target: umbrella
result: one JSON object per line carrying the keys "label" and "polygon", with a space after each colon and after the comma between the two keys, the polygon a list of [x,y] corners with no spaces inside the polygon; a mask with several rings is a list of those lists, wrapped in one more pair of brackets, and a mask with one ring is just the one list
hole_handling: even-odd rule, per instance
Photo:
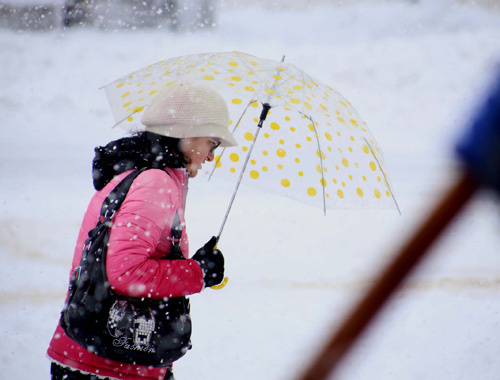
{"label": "umbrella", "polygon": [[215,89],[227,100],[234,137],[239,141],[239,146],[223,152],[214,161],[214,175],[237,178],[237,185],[221,227],[221,233],[239,185],[244,177],[251,184],[321,208],[326,214],[326,209],[353,208],[383,208],[398,207],[388,180],[381,150],[367,126],[350,102],[331,87],[322,83],[292,64],[262,58],[240,52],[192,54],[161,61],[120,78],[104,87],[116,124],[131,132],[141,130],[140,116],[159,90],[176,82],[189,81],[200,83]]}

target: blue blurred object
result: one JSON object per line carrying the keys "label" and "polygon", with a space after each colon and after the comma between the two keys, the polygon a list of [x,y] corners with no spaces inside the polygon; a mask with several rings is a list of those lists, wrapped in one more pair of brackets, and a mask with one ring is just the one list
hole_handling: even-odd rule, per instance
{"label": "blue blurred object", "polygon": [[470,173],[481,185],[492,187],[500,192],[500,69],[493,83],[491,90],[488,94],[486,100],[480,108],[472,122],[470,128],[458,146],[458,153],[467,166]]}

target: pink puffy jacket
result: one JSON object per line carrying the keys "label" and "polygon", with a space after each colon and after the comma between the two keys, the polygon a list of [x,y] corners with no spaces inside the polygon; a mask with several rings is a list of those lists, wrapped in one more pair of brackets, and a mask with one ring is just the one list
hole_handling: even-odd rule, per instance
{"label": "pink puffy jacket", "polygon": [[[175,297],[197,293],[203,289],[203,275],[200,267],[193,259],[188,259],[188,243],[184,219],[184,202],[187,184],[187,175],[184,169],[168,169],[152,169],[141,173],[134,181],[124,202],[115,216],[111,231],[107,256],[107,273],[110,284],[116,293],[130,296],[156,298]],[[67,337],[59,323],[47,352],[52,361],[73,369],[103,377],[132,380],[163,379],[166,372],[165,368],[146,367],[122,363],[101,358],[91,353]],[[95,227],[103,200],[111,191],[130,171],[119,175],[94,195],[85,214],[76,245],[70,276],[75,267],[79,265],[83,246],[90,230]],[[172,222],[177,211],[183,228],[181,243],[181,249],[187,260],[159,260],[169,254],[171,245],[170,238]]]}

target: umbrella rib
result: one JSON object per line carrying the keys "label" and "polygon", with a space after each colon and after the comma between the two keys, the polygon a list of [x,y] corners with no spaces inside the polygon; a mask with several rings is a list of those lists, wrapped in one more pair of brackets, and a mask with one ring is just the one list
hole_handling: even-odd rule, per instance
{"label": "umbrella rib", "polygon": [[236,132],[235,131],[238,127],[241,122],[241,121],[248,109],[250,105],[258,101],[256,100],[251,100],[248,104],[243,112],[240,117],[238,121],[233,129],[232,133]]}
{"label": "umbrella rib", "polygon": [[135,111],[133,112],[122,119],[114,124],[111,128],[113,129],[114,128],[126,120],[130,117],[134,115],[140,111]]}
{"label": "umbrella rib", "polygon": [[[234,133],[236,129],[237,129],[243,118],[249,107],[252,103],[256,102],[256,100],[251,100],[248,104],[243,112],[240,117],[238,121],[233,129],[232,133]],[[208,181],[210,181],[217,167],[217,166],[221,160],[226,148],[224,148],[219,156],[216,161],[210,175],[208,179]]]}
{"label": "umbrella rib", "polygon": [[[204,64],[215,56],[219,55],[221,53],[216,53],[208,54],[209,53],[202,55],[202,59],[193,64],[193,65],[189,71],[185,72],[181,75],[178,75],[175,80],[175,82],[179,82],[183,80],[186,76],[190,74],[191,71],[196,69]],[[178,71],[182,71],[180,68]]]}
{"label": "umbrella rib", "polygon": [[[204,63],[216,54],[215,53],[207,56],[208,55],[203,55],[203,60],[202,58],[201,62],[197,62],[193,68],[194,69]],[[139,112],[140,111],[134,111],[117,122],[111,127],[114,128],[126,120],[130,117]],[[98,89],[103,89],[103,87],[106,91],[106,87],[107,87],[112,84],[120,81],[120,79],[117,80],[112,82],[107,85],[101,87]],[[177,77],[175,81],[177,82],[187,75],[188,74],[184,74]],[[141,71],[142,70],[138,70],[133,73],[127,76],[128,77],[134,76],[135,75]],[[163,62],[164,61],[160,61],[150,66],[151,67],[153,68],[159,64]],[[142,108],[146,108],[150,104],[142,106]]]}
{"label": "umbrella rib", "polygon": [[313,119],[310,115],[307,115],[303,114],[306,118],[310,120],[313,126],[315,134],[317,144],[318,148],[318,154],[320,161],[321,177],[322,177],[321,181],[323,197],[323,203],[324,215],[326,215],[326,200],[325,187],[326,181],[324,177],[323,162],[323,160],[321,154],[322,153],[320,144],[318,132],[317,132],[315,123]]}
{"label": "umbrella rib", "polygon": [[[99,90],[104,89],[109,86],[113,84],[118,83],[123,80],[124,77],[130,78],[135,76],[143,71],[144,69],[151,68],[151,70],[155,70],[159,65],[163,65],[167,62],[181,58],[180,56],[165,60],[158,61],[145,67],[135,71],[125,76],[121,77],[102,86],[98,88]],[[195,65],[198,66],[203,63],[209,58],[210,58],[218,53],[205,53],[201,54],[192,54],[188,57],[197,56],[202,57],[203,61]]]}
{"label": "umbrella rib", "polygon": [[248,65],[248,63],[241,57],[241,53],[236,51],[237,52],[235,52],[238,57],[238,58],[243,65],[256,76],[259,80],[260,81],[264,79],[264,75],[259,75],[258,71]]}
{"label": "umbrella rib", "polygon": [[239,59],[248,70],[252,72],[260,81],[265,81],[266,75],[263,73],[261,76],[258,71],[248,65],[248,63],[242,58],[241,57],[241,53],[239,52],[235,52]]}
{"label": "umbrella rib", "polygon": [[[269,77],[263,74],[261,75],[251,67],[248,64],[245,60],[241,58],[241,53],[239,52],[235,52],[238,57],[245,67],[250,71],[252,71],[257,78],[265,83],[268,82],[265,80],[269,78]],[[278,84],[275,81],[271,87],[271,88],[274,92],[290,80],[290,78],[285,79],[283,82]],[[268,94],[266,101],[262,102],[263,104],[266,103],[271,104],[271,102],[272,94]],[[284,63],[285,56],[283,56],[281,62],[282,63]],[[277,69],[276,71],[276,75],[281,70]]]}
{"label": "umbrella rib", "polygon": [[306,103],[305,102],[305,77],[303,71],[301,74],[303,87],[303,91],[301,91],[302,99],[301,105],[302,104]]}
{"label": "umbrella rib", "polygon": [[402,215],[401,211],[394,195],[384,170],[383,169],[371,145],[367,140],[367,139],[363,137],[363,139],[369,148],[370,151],[372,155],[376,161],[378,166],[384,177],[385,182],[388,188],[392,198],[400,215]]}

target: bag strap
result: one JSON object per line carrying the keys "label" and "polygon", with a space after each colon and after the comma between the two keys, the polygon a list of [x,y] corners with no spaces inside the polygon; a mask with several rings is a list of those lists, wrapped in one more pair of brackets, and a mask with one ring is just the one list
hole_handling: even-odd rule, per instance
{"label": "bag strap", "polygon": [[[109,194],[104,201],[100,211],[100,215],[98,225],[103,224],[111,227],[112,219],[121,206],[133,182],[141,173],[150,168],[146,167],[135,170],[124,178]],[[168,259],[185,259],[181,252],[180,247],[182,235],[182,227],[178,212],[177,210],[172,223],[171,232],[171,242],[172,246],[171,255],[168,256]],[[166,172],[169,176],[171,175],[167,172]]]}
{"label": "bag strap", "polygon": [[171,234],[172,240],[172,244],[175,245],[180,245],[180,241],[182,237],[182,227],[180,223],[180,219],[178,214],[178,210],[176,213],[172,223]]}
{"label": "bag strap", "polygon": [[170,254],[163,259],[174,260],[186,260],[180,248],[182,235],[182,227],[180,223],[180,219],[177,210],[174,219],[172,223],[171,234],[171,247]]}
{"label": "bag strap", "polygon": [[132,184],[136,177],[149,168],[140,168],[142,169],[135,170],[124,178],[109,194],[104,201],[100,211],[99,223],[105,224],[106,223],[110,223],[115,214],[118,210],[123,202]]}

